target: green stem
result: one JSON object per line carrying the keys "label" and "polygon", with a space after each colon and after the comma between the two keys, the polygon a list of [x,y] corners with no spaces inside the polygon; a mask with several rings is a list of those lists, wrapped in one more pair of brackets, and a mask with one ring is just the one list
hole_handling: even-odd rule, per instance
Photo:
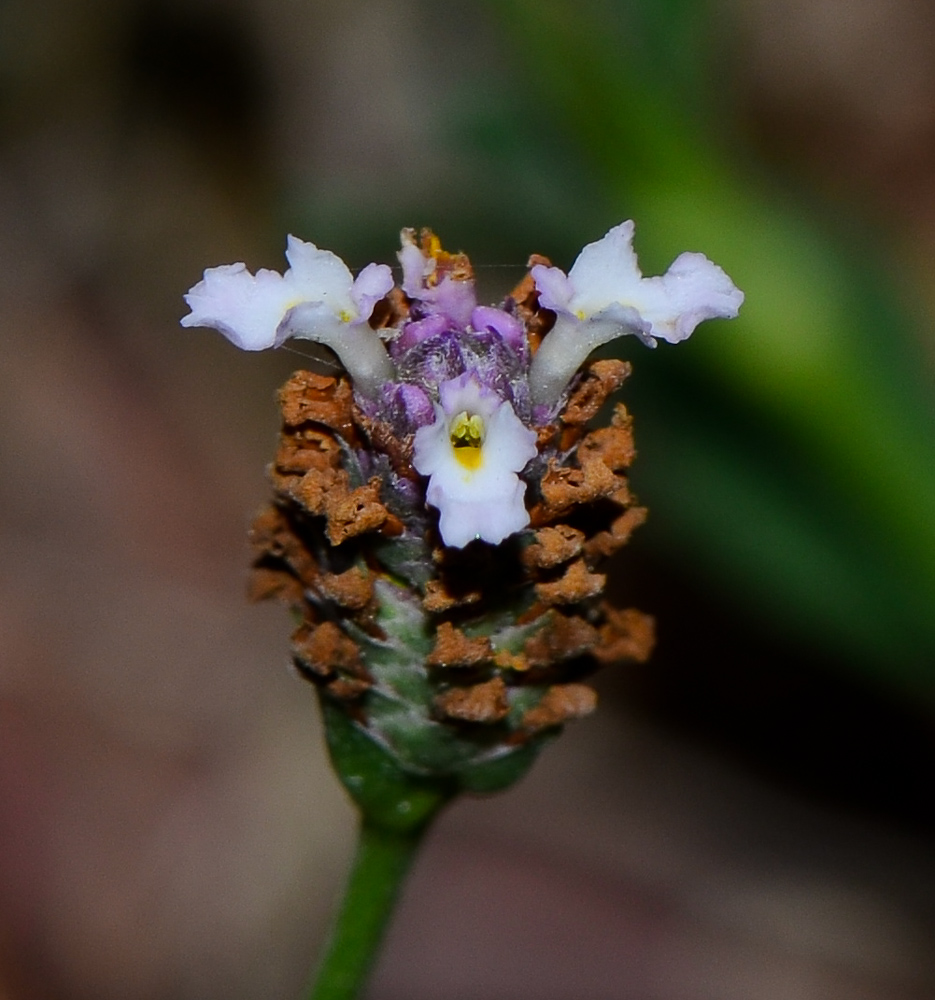
{"label": "green stem", "polygon": [[387,830],[364,821],[361,827],[357,851],[349,877],[341,909],[333,928],[325,956],[319,968],[315,984],[309,995],[309,1000],[354,1000],[364,986],[380,945],[401,884],[411,864],[428,823],[413,830]]}

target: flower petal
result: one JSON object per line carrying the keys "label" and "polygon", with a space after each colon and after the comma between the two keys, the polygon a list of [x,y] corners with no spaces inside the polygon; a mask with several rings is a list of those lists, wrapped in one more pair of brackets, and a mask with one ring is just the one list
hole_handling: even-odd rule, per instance
{"label": "flower petal", "polygon": [[461,548],[473,541],[480,540],[497,545],[529,524],[529,516],[524,503],[526,485],[513,474],[505,492],[497,496],[489,496],[483,503],[472,497],[463,501],[445,494],[440,484],[431,481],[427,493],[428,502],[439,509],[439,530],[445,545],[456,548]]}
{"label": "flower petal", "polygon": [[293,302],[293,293],[278,273],[270,270],[260,270],[254,277],[242,262],[207,269],[202,279],[184,296],[191,312],[181,319],[181,325],[188,327],[202,326],[217,329],[237,346],[246,350],[261,350],[274,346],[277,329],[282,318]]}
{"label": "flower petal", "polygon": [[391,270],[388,265],[372,263],[362,269],[353,283],[350,294],[357,308],[357,314],[360,320],[365,321],[369,319],[377,302],[384,298],[393,287],[394,282]]}
{"label": "flower petal", "polygon": [[613,302],[630,302],[640,285],[642,277],[632,245],[635,224],[629,220],[611,229],[601,240],[588,244],[583,248],[568,274],[568,279],[574,291],[571,308],[579,318],[593,314]]}
{"label": "flower petal", "polygon": [[471,372],[467,372],[456,378],[442,382],[439,386],[439,396],[442,408],[449,418],[462,411],[467,411],[481,416],[486,423],[503,404],[503,400],[493,390],[479,382],[475,374]]}
{"label": "flower petal", "polygon": [[530,271],[539,294],[539,303],[542,307],[558,313],[569,312],[574,289],[568,277],[560,268],[537,264],[532,267]]}
{"label": "flower petal", "polygon": [[414,230],[404,229],[401,233],[401,249],[396,253],[401,266],[403,278],[401,285],[402,290],[411,298],[419,298],[423,292],[426,278],[434,272],[436,265],[434,258],[424,256],[421,249],[415,241]]}
{"label": "flower petal", "polygon": [[678,257],[663,277],[644,279],[641,285],[641,303],[634,303],[645,320],[649,321],[651,334],[673,344],[689,337],[698,324],[707,319],[736,317],[744,298],[743,294],[721,268],[699,253],[685,252]]}
{"label": "flower petal", "polygon": [[503,341],[517,352],[521,350],[525,343],[525,331],[523,325],[513,316],[501,309],[487,306],[478,306],[471,312],[470,325],[475,331],[489,330],[499,335]]}
{"label": "flower petal", "polygon": [[[517,418],[512,406],[487,387],[480,384],[472,373],[440,384],[441,405],[435,404],[435,422],[416,431],[414,442],[413,465],[418,472],[430,477],[426,494],[427,502],[439,510],[439,530],[444,544],[451,547],[462,547],[477,538],[496,545],[528,524],[529,516],[524,503],[525,485],[516,474],[537,454],[536,434]],[[468,467],[459,459],[451,440],[450,421],[460,412],[481,416],[485,431],[476,466]]]}
{"label": "flower petal", "polygon": [[316,245],[288,235],[286,257],[290,265],[284,276],[284,280],[295,293],[296,301],[324,303],[334,315],[346,317],[345,321],[357,318],[357,309],[351,297],[351,290],[354,280],[350,271],[342,260],[332,252],[320,249]]}

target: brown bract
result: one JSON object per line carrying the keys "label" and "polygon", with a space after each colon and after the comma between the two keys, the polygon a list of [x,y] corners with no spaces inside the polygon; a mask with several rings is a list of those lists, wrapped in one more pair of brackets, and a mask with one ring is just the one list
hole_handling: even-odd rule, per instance
{"label": "brown bract", "polygon": [[435,704],[440,715],[449,719],[465,722],[488,724],[500,721],[509,713],[506,685],[501,677],[495,677],[488,681],[466,687],[453,688],[437,696]]}
{"label": "brown bract", "polygon": [[[626,473],[635,455],[630,416],[618,404],[607,427],[588,426],[631,369],[621,361],[599,361],[587,366],[573,388],[566,406],[548,425],[536,428],[541,456],[526,469],[531,528],[494,547],[475,542],[463,549],[445,548],[422,508],[411,515],[406,507],[387,508],[386,484],[374,473],[361,482],[361,469],[390,469],[403,480],[422,481],[411,467],[411,438],[355,405],[348,381],[300,371],[289,380],[280,395],[284,418],[279,448],[270,471],[274,500],[257,518],[250,536],[257,557],[251,591],[256,597],[276,596],[290,603],[303,621],[293,636],[293,658],[300,672],[350,711],[358,724],[379,726],[376,717],[368,722],[368,690],[395,698],[395,691],[383,687],[378,659],[370,663],[369,639],[394,641],[382,629],[396,627],[381,614],[379,580],[391,581],[425,622],[416,627],[432,639],[430,652],[412,666],[428,683],[425,725],[453,725],[462,737],[489,740],[502,730],[504,746],[515,746],[594,709],[597,695],[579,679],[606,663],[646,660],[653,644],[653,619],[635,610],[616,611],[600,599],[607,581],[600,564],[622,546],[647,514],[630,493]],[[534,287],[527,280],[514,291],[513,313],[532,331],[548,329],[552,317],[537,308]],[[404,296],[386,301],[377,320],[389,323],[409,308]],[[418,571],[408,584],[387,566],[405,568],[411,558]],[[401,534],[400,563],[384,560]],[[516,698],[529,707],[518,720],[509,710]],[[444,263],[455,272],[461,265],[454,255]],[[396,647],[405,658],[411,647]]]}
{"label": "brown bract", "polygon": [[338,670],[344,670],[360,679],[366,679],[366,673],[362,665],[358,646],[333,622],[325,622],[316,626],[309,623],[303,623],[292,636],[293,655],[300,667],[321,677],[330,677]]}
{"label": "brown bract", "polygon": [[535,595],[546,605],[576,604],[598,595],[603,591],[606,581],[605,574],[590,573],[584,559],[579,559],[569,565],[556,581],[535,583]]}
{"label": "brown bract", "polygon": [[594,418],[612,393],[621,387],[632,371],[632,367],[629,363],[615,359],[593,361],[584,369],[581,379],[573,389],[560,417],[563,424],[570,426],[583,426]]}
{"label": "brown bract", "polygon": [[604,611],[606,619],[600,630],[601,644],[594,649],[594,655],[602,663],[611,663],[624,660],[646,662],[649,658],[655,643],[655,621],[653,617],[635,609],[617,609],[605,604]]}
{"label": "brown bract", "polygon": [[320,423],[349,440],[354,434],[352,415],[352,391],[349,381],[306,371],[299,371],[294,374],[278,392],[284,428],[293,429],[307,423]]}
{"label": "brown bract", "polygon": [[343,608],[358,611],[366,607],[373,597],[373,583],[371,574],[357,565],[342,573],[338,574],[325,573],[319,577],[318,588],[321,594]]}
{"label": "brown bract", "polygon": [[527,566],[542,569],[549,569],[568,561],[578,555],[583,549],[585,538],[584,533],[568,525],[540,528],[535,534],[535,542],[523,551],[523,559]]}
{"label": "brown bract", "polygon": [[427,660],[428,666],[447,667],[466,667],[475,666],[490,659],[492,655],[490,640],[486,637],[469,638],[461,630],[456,628],[449,622],[441,622],[437,628],[435,645]]}
{"label": "brown bract", "polygon": [[[555,317],[554,313],[540,308],[538,302],[538,294],[532,274],[528,271],[515,287],[508,298],[506,305],[513,303],[515,315],[525,326],[528,345],[533,353],[537,350],[542,338],[554,324]],[[538,264],[551,267],[551,261],[545,256],[534,254],[529,257],[527,264],[529,269]]]}
{"label": "brown bract", "polygon": [[601,643],[601,636],[599,630],[578,615],[565,615],[553,610],[548,614],[545,627],[525,642],[523,651],[529,666],[542,668],[589,653]]}
{"label": "brown bract", "polygon": [[597,703],[597,696],[593,689],[584,684],[570,683],[551,686],[537,705],[524,714],[521,721],[521,727],[529,732],[535,732],[562,724],[570,720],[584,717],[595,710]]}
{"label": "brown bract", "polygon": [[478,589],[464,589],[451,587],[452,581],[435,579],[429,581],[426,586],[423,601],[423,606],[426,611],[433,613],[442,613],[466,605],[477,604],[483,599],[483,593]]}

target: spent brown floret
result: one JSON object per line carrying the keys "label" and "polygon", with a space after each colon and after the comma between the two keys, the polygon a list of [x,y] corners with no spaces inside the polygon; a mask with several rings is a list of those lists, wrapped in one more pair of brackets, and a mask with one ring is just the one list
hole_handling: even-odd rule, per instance
{"label": "spent brown floret", "polygon": [[438,696],[435,701],[436,708],[443,717],[457,721],[487,724],[499,721],[509,713],[506,685],[501,677],[495,677],[488,681],[466,687],[451,688]]}
{"label": "spent brown floret", "polygon": [[597,704],[597,696],[593,689],[586,685],[577,683],[571,683],[551,686],[537,705],[524,714],[521,721],[521,727],[528,732],[534,732],[562,724],[570,720],[581,718],[593,712]]}
{"label": "spent brown floret", "polygon": [[321,375],[307,371],[297,371],[281,388],[279,395],[283,423],[286,428],[294,428],[308,422],[320,423],[348,439],[355,435],[352,414],[353,395],[349,381]]}
{"label": "spent brown floret", "polygon": [[585,369],[579,382],[572,390],[567,403],[560,416],[561,422],[569,426],[583,426],[594,418],[612,393],[619,389],[632,372],[630,363],[614,359],[594,361]]}
{"label": "spent brown floret", "polygon": [[540,483],[542,500],[530,513],[531,523],[535,526],[544,525],[567,515],[576,507],[608,498],[626,495],[626,480],[616,475],[598,458],[592,458],[586,461],[578,468],[561,465],[558,460],[553,458],[549,462],[547,470]]}
{"label": "spent brown floret", "polygon": [[339,606],[354,611],[359,611],[369,604],[373,596],[373,580],[371,574],[357,565],[340,574],[323,573],[317,581],[318,589],[322,596],[332,601]]}
{"label": "spent brown floret", "polygon": [[449,667],[466,667],[475,666],[491,658],[492,652],[490,641],[487,637],[470,638],[449,622],[441,622],[436,630],[436,644],[427,659],[428,666]]}
{"label": "spent brown floret", "polygon": [[601,637],[601,645],[594,648],[594,656],[603,664],[621,661],[647,662],[655,643],[655,621],[653,617],[635,609],[617,609],[605,603],[604,607],[605,621],[600,629]]}
{"label": "spent brown floret", "polygon": [[433,579],[427,583],[422,604],[425,610],[431,613],[441,613],[465,605],[479,604],[483,597],[482,591],[475,589],[460,591],[451,589],[450,582],[439,579]]}
{"label": "spent brown floret", "polygon": [[645,507],[630,507],[612,521],[609,529],[598,533],[588,540],[584,547],[585,557],[589,564],[593,564],[601,558],[609,557],[627,543],[633,531],[645,522],[648,512]]}
{"label": "spent brown floret", "polygon": [[553,610],[548,615],[548,623],[525,642],[523,650],[528,666],[545,667],[586,654],[599,644],[601,637],[598,629],[577,615],[565,615]]}
{"label": "spent brown floret", "polygon": [[632,430],[632,420],[623,404],[617,404],[610,426],[590,430],[578,446],[578,460],[583,464],[590,459],[598,458],[610,469],[615,472],[628,468],[631,464],[636,454]]}
{"label": "spent brown floret", "polygon": [[306,622],[299,626],[292,638],[292,648],[294,656],[301,668],[321,677],[328,677],[339,670],[347,672],[362,680],[366,680],[366,672],[361,661],[359,647],[333,622],[328,621],[316,626]]}
{"label": "spent brown floret", "polygon": [[583,532],[568,525],[562,524],[555,526],[548,526],[535,531],[535,542],[523,551],[523,562],[531,568],[540,569],[550,569],[570,560],[582,551],[586,537]]}
{"label": "spent brown floret", "polygon": [[556,581],[535,583],[535,592],[540,601],[548,605],[574,604],[596,596],[603,591],[606,581],[606,575],[590,572],[583,559],[577,559],[567,567],[560,577]]}

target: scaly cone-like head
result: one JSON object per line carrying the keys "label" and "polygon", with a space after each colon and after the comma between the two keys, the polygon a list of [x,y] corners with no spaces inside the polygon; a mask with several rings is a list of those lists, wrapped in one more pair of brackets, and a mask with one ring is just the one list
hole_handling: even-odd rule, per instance
{"label": "scaly cone-like head", "polygon": [[[355,280],[334,254],[290,240],[290,271],[283,277],[260,271],[255,278],[240,265],[210,270],[190,294],[187,325],[214,325],[242,347],[273,346],[289,335],[310,336],[332,346],[348,373],[337,378],[299,371],[280,392],[283,430],[271,472],[274,496],[253,527],[255,597],[279,596],[290,604],[300,622],[293,636],[293,662],[321,691],[334,761],[352,795],[372,817],[391,769],[410,788],[422,781],[445,793],[505,787],[525,771],[541,744],[567,721],[590,713],[597,699],[583,680],[601,664],[647,658],[653,643],[653,621],[639,611],[614,609],[604,599],[603,561],[623,546],[646,514],[629,491],[626,472],[635,454],[629,415],[618,403],[608,426],[590,426],[604,403],[630,373],[621,361],[585,362],[592,345],[623,334],[682,340],[703,317],[735,314],[742,298],[725,274],[700,255],[682,255],[663,278],[642,279],[630,246],[633,224],[625,224],[585,250],[567,276],[537,256],[528,275],[498,307],[477,306],[470,263],[463,254],[446,254],[432,233],[403,232],[401,288],[390,288],[389,269],[370,264]],[[420,807],[406,795],[381,812],[381,822],[416,823]]]}

